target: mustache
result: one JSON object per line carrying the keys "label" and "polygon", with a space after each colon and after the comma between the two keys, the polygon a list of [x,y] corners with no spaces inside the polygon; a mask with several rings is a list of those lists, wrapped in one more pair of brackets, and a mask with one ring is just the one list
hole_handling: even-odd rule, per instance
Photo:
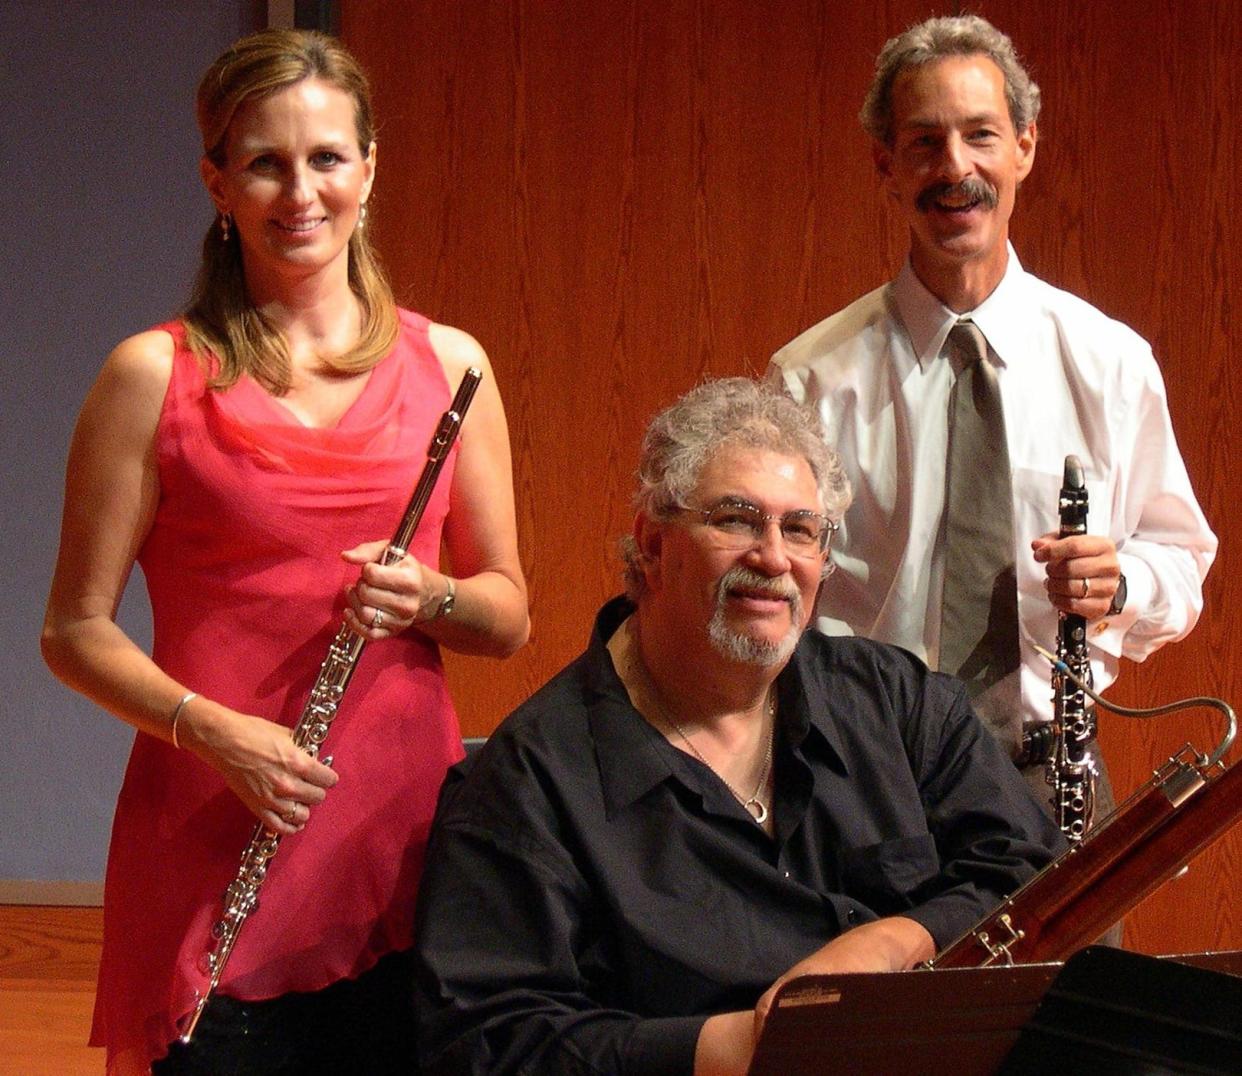
{"label": "mustache", "polygon": [[729,590],[739,588],[758,593],[764,596],[789,601],[795,618],[800,617],[802,600],[799,590],[789,581],[762,575],[742,565],[736,565],[725,573],[718,582],[717,602],[722,604]]}
{"label": "mustache", "polygon": [[931,210],[936,202],[948,196],[958,196],[983,203],[988,209],[995,209],[1000,199],[995,188],[981,179],[972,177],[956,183],[937,183],[926,188],[916,197],[916,207],[923,212]]}

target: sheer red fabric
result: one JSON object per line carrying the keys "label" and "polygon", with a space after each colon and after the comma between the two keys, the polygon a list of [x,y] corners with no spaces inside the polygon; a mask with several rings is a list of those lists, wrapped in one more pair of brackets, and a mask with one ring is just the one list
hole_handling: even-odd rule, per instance
{"label": "sheer red fabric", "polygon": [[[451,394],[422,317],[405,311],[395,350],[373,369],[359,399],[332,429],[309,428],[249,378],[224,392],[211,392],[178,323],[160,326],[173,335],[177,351],[157,435],[160,499],[154,524],[138,556],[152,603],[155,662],[188,688],[231,707],[292,726],[296,722],[344,609],[344,590],[358,575],[338,554],[364,541],[391,538],[425,461],[428,442]],[[413,629],[400,637],[367,644],[324,749],[342,778],[300,834],[285,838],[230,960],[219,991],[244,1000],[315,989],[361,974],[387,953],[408,947],[426,839],[444,771],[461,756],[460,735],[435,644]],[[115,816],[106,880],[104,948],[91,1042],[109,1046],[109,1056],[140,1047],[150,1060],[163,1055],[206,980],[201,966],[225,886],[232,880],[255,821],[215,772],[187,753],[140,733],[134,744]],[[457,449],[453,449],[409,552],[436,567]]]}

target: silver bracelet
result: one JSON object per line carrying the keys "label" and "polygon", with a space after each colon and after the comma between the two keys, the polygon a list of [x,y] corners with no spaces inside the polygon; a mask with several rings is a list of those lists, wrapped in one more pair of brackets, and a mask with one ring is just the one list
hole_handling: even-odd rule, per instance
{"label": "silver bracelet", "polygon": [[190,701],[197,697],[197,693],[192,691],[186,693],[179,701],[172,712],[171,721],[171,741],[174,748],[181,748],[178,741],[177,728],[178,722],[184,709]]}

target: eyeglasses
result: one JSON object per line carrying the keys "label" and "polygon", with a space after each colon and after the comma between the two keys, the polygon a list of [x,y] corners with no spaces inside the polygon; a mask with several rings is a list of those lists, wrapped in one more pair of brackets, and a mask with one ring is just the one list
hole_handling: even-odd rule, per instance
{"label": "eyeglasses", "polygon": [[761,541],[769,521],[777,520],[786,551],[799,556],[813,556],[827,549],[832,534],[839,528],[837,523],[820,514],[807,510],[795,510],[779,515],[763,513],[757,506],[738,499],[726,498],[710,508],[698,508],[679,505],[677,510],[699,515],[721,546],[734,549],[747,549]]}

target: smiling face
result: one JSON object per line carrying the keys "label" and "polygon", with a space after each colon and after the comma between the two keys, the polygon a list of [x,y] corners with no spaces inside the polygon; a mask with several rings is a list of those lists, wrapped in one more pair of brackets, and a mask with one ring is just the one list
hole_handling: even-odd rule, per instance
{"label": "smiling face", "polygon": [[949,57],[905,70],[897,77],[892,90],[893,144],[876,144],[874,158],[887,190],[910,226],[912,266],[925,285],[948,305],[959,311],[975,307],[998,285],[1007,264],[1008,223],[1014,207],[1016,191],[1033,164],[1036,138],[1035,124],[1015,133],[1006,101],[1003,74],[994,62],[980,55]]}
{"label": "smiling face", "polygon": [[[775,521],[769,521],[762,538],[744,549],[728,548],[700,517],[686,512],[668,520],[638,519],[635,538],[645,558],[649,602],[672,636],[680,634],[708,643],[717,655],[733,662],[763,665],[784,663],[811,617],[827,552],[798,556],[789,553]],[[697,508],[712,507],[728,497],[745,501],[776,517],[797,510],[823,512],[818,487],[808,462],[801,457],[739,445],[726,445],[704,466],[688,505]]]}
{"label": "smiling face", "polygon": [[356,134],[354,101],[346,92],[321,79],[309,78],[273,93],[248,102],[238,109],[228,128],[223,166],[203,158],[203,178],[219,211],[231,216],[240,241],[248,288],[263,292],[284,277],[329,272],[348,273],[348,243],[358,220],[360,206],[368,198],[374,174],[375,144],[361,150]]}

